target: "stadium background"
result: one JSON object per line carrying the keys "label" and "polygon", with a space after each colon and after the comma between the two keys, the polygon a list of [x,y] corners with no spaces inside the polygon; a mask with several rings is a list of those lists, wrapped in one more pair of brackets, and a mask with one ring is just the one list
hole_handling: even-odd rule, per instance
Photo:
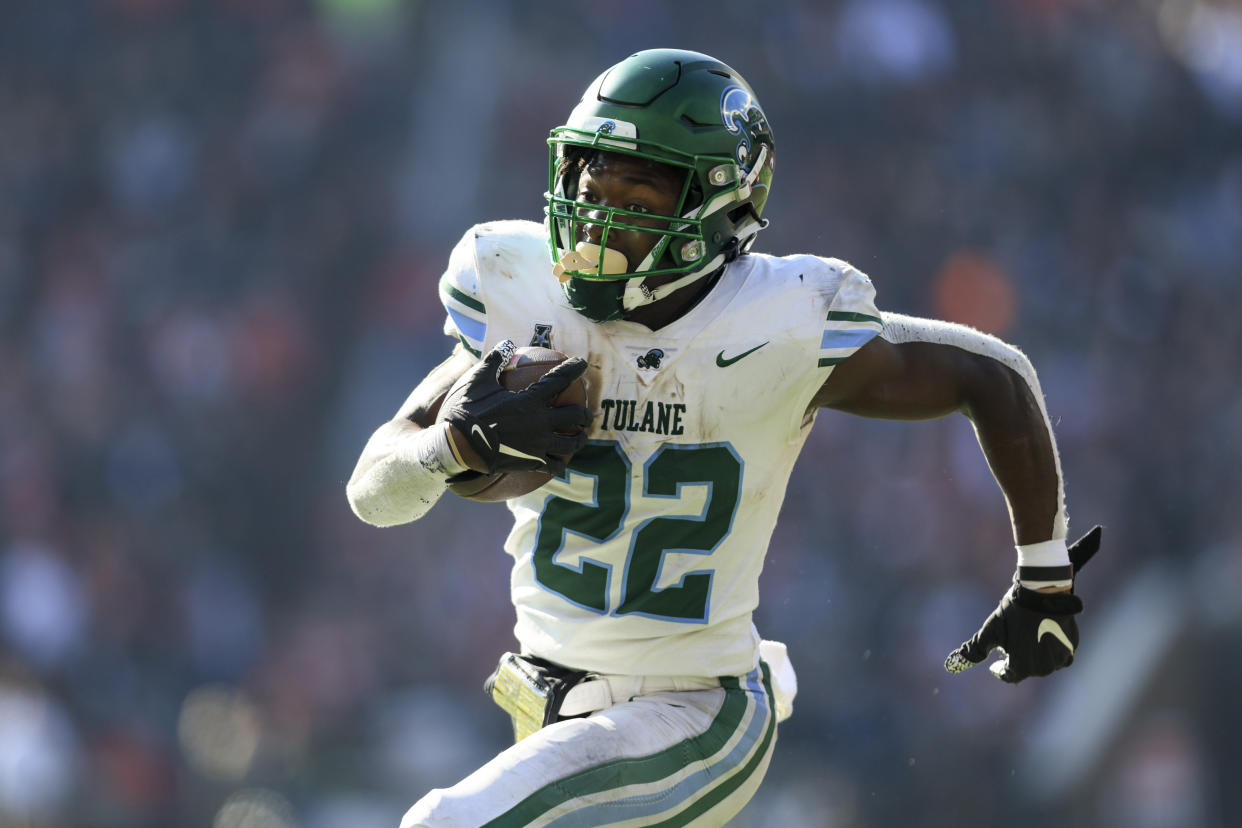
{"label": "stadium background", "polygon": [[390,827],[425,788],[452,782],[504,745],[508,725],[479,689],[499,652],[511,646],[503,508],[447,500],[419,525],[379,531],[357,522],[342,489],[367,434],[448,349],[433,285],[456,237],[477,219],[541,216],[546,136],[598,70],[637,49],[665,45],[702,49],[736,66],[755,86],[776,131],[778,170],[760,250],[838,255],[873,275],[882,308],[969,322],[1021,344],[1036,362],[1058,430],[1075,533],[1105,523],[1105,549],[1079,582],[1088,607],[1079,664],[1053,679],[1003,687],[982,669],[951,679],[940,662],[989,612],[1013,569],[1004,505],[962,418],[910,426],[823,415],[798,468],[762,582],[761,630],[790,644],[802,690],[764,789],[735,826],[1220,826],[1242,809],[1242,602],[1242,277],[1242,3],[1201,0],[891,0],[584,3],[360,0],[7,0],[0,16],[0,826]]}

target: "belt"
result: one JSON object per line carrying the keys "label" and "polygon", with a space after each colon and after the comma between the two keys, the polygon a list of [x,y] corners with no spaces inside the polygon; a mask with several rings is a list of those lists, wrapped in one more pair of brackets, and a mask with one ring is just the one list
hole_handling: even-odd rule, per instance
{"label": "belt", "polygon": [[721,686],[718,678],[694,676],[648,676],[590,675],[567,691],[559,709],[559,715],[569,717],[595,712],[636,697],[668,692],[696,691],[717,688]]}

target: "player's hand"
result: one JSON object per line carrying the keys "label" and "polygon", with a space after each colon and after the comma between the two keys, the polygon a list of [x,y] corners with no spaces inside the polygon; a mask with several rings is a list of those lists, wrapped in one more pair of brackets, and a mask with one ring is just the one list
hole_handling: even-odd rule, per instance
{"label": "player's hand", "polygon": [[[945,668],[949,673],[959,673],[984,661],[994,649],[1000,649],[1003,657],[989,665],[991,672],[1006,682],[1017,683],[1030,676],[1043,676],[1072,663],[1080,639],[1074,616],[1082,610],[1082,600],[1071,592],[1045,593],[1024,588],[1016,581],[975,635],[946,657]],[[1096,526],[1068,548],[1075,576],[1098,549],[1103,528]]]}
{"label": "player's hand", "polygon": [[499,374],[516,349],[512,341],[504,340],[486,354],[478,364],[459,379],[447,393],[437,418],[453,426],[477,454],[485,468],[475,470],[488,473],[534,470],[562,471],[567,457],[573,454],[585,444],[590,417],[586,407],[574,405],[550,407],[549,403],[587,370],[587,362],[580,358],[567,359],[522,391],[510,391],[499,385]]}

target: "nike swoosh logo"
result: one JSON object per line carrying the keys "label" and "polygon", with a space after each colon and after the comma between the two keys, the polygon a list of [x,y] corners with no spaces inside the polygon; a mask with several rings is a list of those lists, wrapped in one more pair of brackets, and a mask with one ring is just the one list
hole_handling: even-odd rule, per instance
{"label": "nike swoosh logo", "polygon": [[1052,635],[1066,647],[1071,655],[1074,653],[1074,646],[1070,641],[1059,623],[1050,618],[1046,618],[1042,620],[1037,629],[1037,643],[1046,635]]}
{"label": "nike swoosh logo", "polygon": [[716,357],[716,363],[718,367],[727,367],[760,349],[770,342],[765,342],[731,358],[725,358],[723,349]]}
{"label": "nike swoosh logo", "polygon": [[474,424],[470,432],[477,435],[484,445],[489,451],[492,450],[492,445],[486,434],[479,424]]}
{"label": "nike swoosh logo", "polygon": [[539,462],[543,462],[543,458],[538,457],[521,451],[505,444],[501,443],[497,446],[500,453],[520,458],[533,460]]}

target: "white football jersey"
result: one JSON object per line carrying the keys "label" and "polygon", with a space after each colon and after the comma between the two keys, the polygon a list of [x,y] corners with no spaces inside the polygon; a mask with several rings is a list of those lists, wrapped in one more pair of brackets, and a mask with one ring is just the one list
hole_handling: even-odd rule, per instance
{"label": "white football jersey", "polygon": [[573,458],[565,475],[508,504],[515,521],[504,547],[513,560],[511,587],[521,650],[574,668],[612,674],[721,676],[745,674],[756,666],[759,637],[752,623],[761,569],[794,463],[814,420],[808,404],[835,366],[878,333],[882,325],[869,278],[843,261],[803,255],[779,258],[751,252],[728,265],[716,286],[686,315],[657,331],[626,321],[594,323],[570,308],[554,275],[544,226],[524,221],[503,221],[474,226],[455,248],[439,288],[448,316],[445,330],[477,355],[505,339],[548,347],[588,359],[589,401],[594,415],[587,446]]}

